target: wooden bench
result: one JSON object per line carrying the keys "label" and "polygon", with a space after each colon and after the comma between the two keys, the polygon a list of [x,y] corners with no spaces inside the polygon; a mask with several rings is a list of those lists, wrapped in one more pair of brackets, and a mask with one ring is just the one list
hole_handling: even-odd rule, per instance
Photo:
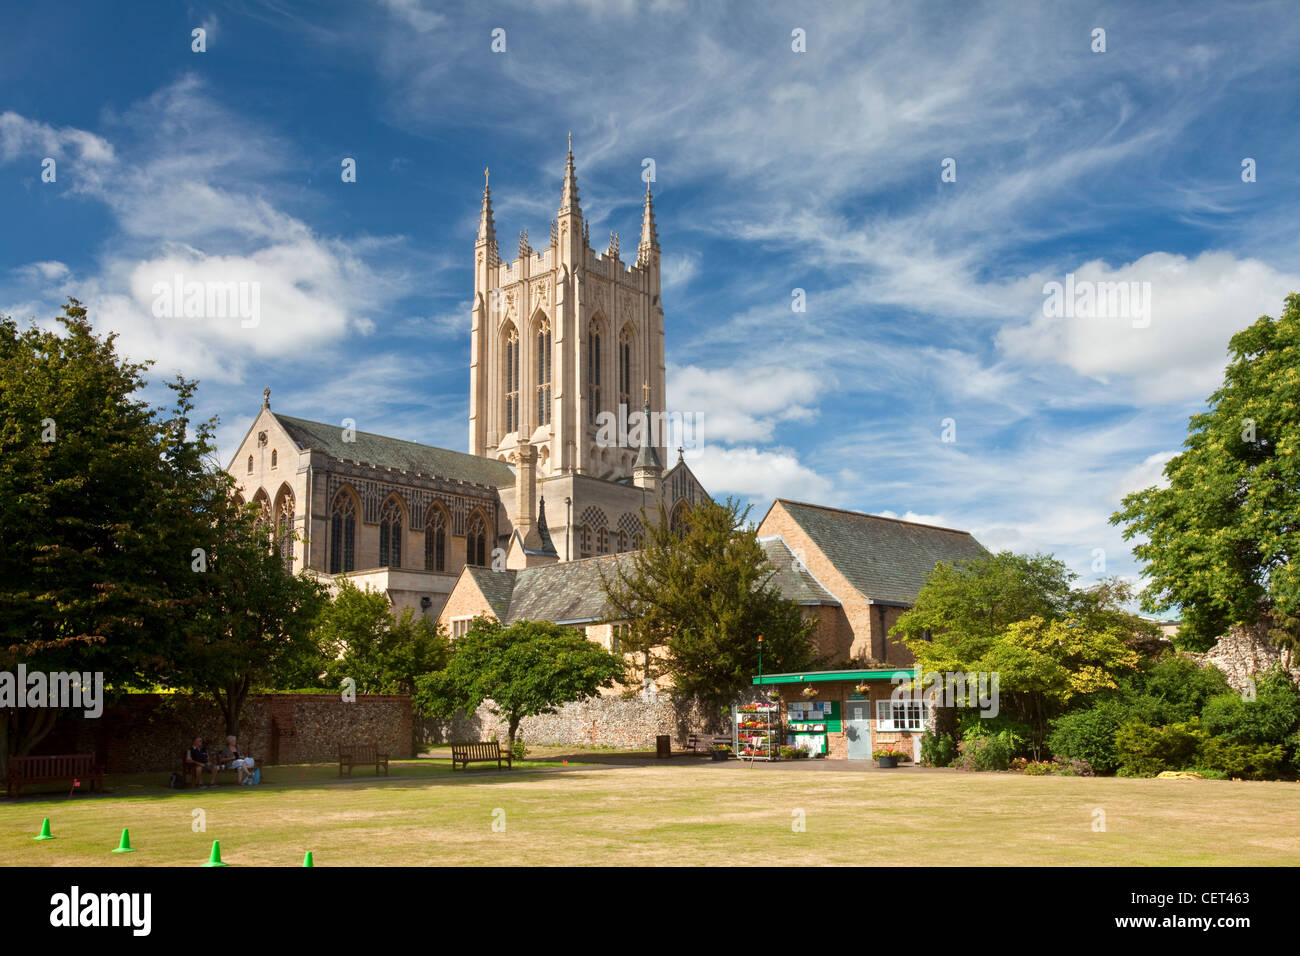
{"label": "wooden bench", "polygon": [[452,753],[453,771],[459,762],[466,770],[468,762],[496,761],[499,769],[503,759],[507,768],[511,768],[511,755],[508,749],[503,749],[498,741],[452,744]]}
{"label": "wooden bench", "polygon": [[376,744],[341,744],[339,746],[339,777],[344,776],[344,769],[347,768],[347,776],[351,777],[353,765],[374,765],[376,776],[382,771],[385,776],[389,776],[389,755],[381,752]]}
{"label": "wooden bench", "polygon": [[78,754],[73,755],[41,756],[14,756],[9,758],[8,765],[7,791],[9,796],[18,795],[25,784],[58,782],[85,779],[90,782],[90,788],[103,792],[103,770],[97,764],[94,754]]}
{"label": "wooden bench", "polygon": [[[187,788],[194,769],[188,764],[188,749],[181,756],[181,776]],[[238,769],[233,767],[219,766],[217,771],[218,775],[228,773],[234,775],[238,778]],[[204,768],[200,777],[200,784],[202,780],[202,774],[211,777],[211,769]],[[254,770],[262,770],[262,765],[255,760]],[[210,760],[212,756],[210,752],[209,756]]]}
{"label": "wooden bench", "polygon": [[688,735],[686,749],[691,752],[709,752],[719,745],[734,748],[734,741],[730,735],[709,735],[692,733]]}

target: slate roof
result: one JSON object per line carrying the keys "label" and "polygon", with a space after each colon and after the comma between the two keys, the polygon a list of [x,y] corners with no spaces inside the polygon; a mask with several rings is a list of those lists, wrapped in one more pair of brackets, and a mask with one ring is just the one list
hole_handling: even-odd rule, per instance
{"label": "slate roof", "polygon": [[632,562],[633,551],[620,554],[601,556],[513,571],[494,572],[487,568],[467,567],[466,572],[475,582],[502,623],[511,624],[520,620],[541,620],[557,622],[601,621],[610,619],[600,573],[611,579],[619,562]]}
{"label": "slate roof", "polygon": [[[467,567],[466,572],[481,591],[499,620],[508,625],[520,620],[596,622],[610,619],[601,576],[612,579],[620,563],[629,566],[635,559],[635,552],[625,552],[520,570],[494,572],[488,568]],[[783,596],[804,605],[817,604],[839,605],[836,598],[819,585],[806,570],[796,571],[792,554],[779,538],[761,543],[777,571],[773,579]]]}
{"label": "slate roof", "polygon": [[760,540],[760,544],[776,571],[771,580],[786,600],[793,600],[802,605],[840,605],[839,601],[816,580],[801,564],[797,563],[795,557],[783,540],[779,536]]}
{"label": "slate roof", "polygon": [[335,458],[363,462],[376,467],[390,468],[468,482],[494,488],[514,486],[514,475],[508,464],[482,457],[360,431],[355,431],[355,441],[343,442],[341,427],[273,413],[278,422],[301,448],[319,450]]}
{"label": "slate roof", "polygon": [[876,602],[911,605],[923,584],[938,562],[951,563],[980,557],[989,553],[968,532],[780,499],[773,506],[780,504],[825,556],[862,596]]}

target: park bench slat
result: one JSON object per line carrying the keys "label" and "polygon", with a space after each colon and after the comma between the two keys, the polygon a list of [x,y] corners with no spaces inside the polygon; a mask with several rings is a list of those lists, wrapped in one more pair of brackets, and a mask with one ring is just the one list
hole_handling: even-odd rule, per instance
{"label": "park bench slat", "polygon": [[90,781],[91,789],[97,788],[103,792],[103,770],[97,764],[94,754],[79,754],[77,755],[17,756],[9,758],[7,793],[11,796],[20,794],[23,784],[79,780],[84,777]]}
{"label": "park bench slat", "polygon": [[467,769],[468,762],[483,762],[496,760],[499,769],[504,759],[507,768],[512,768],[512,758],[509,750],[503,749],[498,741],[453,743],[452,748],[453,771],[458,764]]}
{"label": "park bench slat", "polygon": [[351,776],[353,766],[374,764],[376,776],[382,771],[385,776],[389,776],[389,754],[380,751],[379,745],[372,743],[357,743],[349,744],[339,743],[340,777],[347,769],[347,776]]}

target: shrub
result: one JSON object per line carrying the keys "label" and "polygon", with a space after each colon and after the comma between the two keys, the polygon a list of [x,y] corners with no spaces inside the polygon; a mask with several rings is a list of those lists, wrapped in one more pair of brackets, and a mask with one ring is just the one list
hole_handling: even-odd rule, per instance
{"label": "shrub", "polygon": [[1166,770],[1180,770],[1195,764],[1206,736],[1200,727],[1199,719],[1194,718],[1187,722],[1157,727],[1135,720],[1127,721],[1116,734],[1115,743],[1119,774],[1123,776],[1152,776]]}
{"label": "shrub", "polygon": [[1214,736],[1222,736],[1239,743],[1282,744],[1292,734],[1300,720],[1300,691],[1280,667],[1274,667],[1260,675],[1256,683],[1256,700],[1247,701],[1238,693],[1228,693],[1217,695],[1208,701],[1202,713],[1202,720],[1206,731]]}
{"label": "shrub", "polygon": [[1184,722],[1200,715],[1206,703],[1215,696],[1229,692],[1231,688],[1222,672],[1212,666],[1202,666],[1183,656],[1170,654],[1162,657],[1142,672],[1121,682],[1121,700],[1132,717],[1154,726]]}
{"label": "shrub", "polygon": [[1088,761],[1081,758],[1066,758],[1058,756],[1051,761],[1051,773],[1060,776],[1085,776],[1089,777],[1096,776],[1096,773]]}
{"label": "shrub", "polygon": [[932,767],[945,767],[951,764],[956,753],[956,744],[952,736],[947,734],[934,735],[927,731],[922,738],[921,762],[923,766]]}
{"label": "shrub", "polygon": [[527,753],[527,748],[522,736],[517,736],[513,745],[510,749],[512,760],[523,760]]}
{"label": "shrub", "polygon": [[1269,746],[1247,743],[1234,742],[1224,737],[1211,737],[1204,742],[1201,752],[1200,765],[1210,770],[1217,771],[1226,776],[1247,779],[1276,779],[1285,758],[1286,748],[1280,744]]}
{"label": "shrub", "polygon": [[1020,772],[1030,776],[1048,775],[1052,773],[1052,763],[1048,761],[1033,761],[1023,757],[1017,757],[1010,762],[1009,769],[1016,772]]}
{"label": "shrub", "polygon": [[1010,731],[1004,731],[992,736],[984,736],[969,732],[958,745],[958,755],[951,765],[965,771],[999,771],[1008,769],[1012,756],[1020,742],[1016,735]]}
{"label": "shrub", "polygon": [[1046,742],[1049,750],[1054,755],[1068,759],[1074,758],[1086,761],[1095,773],[1110,774],[1117,770],[1118,762],[1115,746],[1115,735],[1126,719],[1126,710],[1118,701],[1102,701],[1090,708],[1065,714],[1055,720]]}

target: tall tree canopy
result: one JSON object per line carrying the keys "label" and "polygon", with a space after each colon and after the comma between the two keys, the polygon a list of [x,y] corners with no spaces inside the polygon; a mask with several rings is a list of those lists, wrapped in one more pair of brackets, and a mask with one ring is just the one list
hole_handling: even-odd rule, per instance
{"label": "tall tree canopy", "polygon": [[[195,545],[195,496],[210,448],[210,425],[190,422],[194,384],[179,379],[171,384],[176,403],[170,413],[150,409],[141,397],[147,365],[127,362],[117,354],[113,335],[97,337],[80,302],[70,300],[56,328],[20,327],[10,319],[0,320],[0,595],[0,666],[10,669],[22,660],[31,671],[101,671],[108,682],[119,686],[156,680],[168,665],[171,635],[196,605],[189,555]],[[27,753],[53,725],[55,710],[8,710],[0,723],[0,763],[11,753]]]}
{"label": "tall tree canopy", "polygon": [[[1031,747],[1037,752],[1043,745],[1049,720],[1083,695],[1117,687],[1119,677],[1136,669],[1140,659],[1136,646],[1142,638],[1154,636],[1155,628],[1124,609],[1131,589],[1114,579],[1085,590],[1072,589],[1073,576],[1059,560],[1047,555],[1018,555],[1004,551],[955,565],[940,563],[919,592],[913,607],[903,614],[890,633],[899,635],[913,652],[923,673],[998,673],[1000,705],[1030,725]],[[951,732],[951,712],[940,711],[935,733]]]}
{"label": "tall tree canopy", "polygon": [[191,562],[190,586],[203,596],[178,632],[174,666],[168,683],[208,694],[222,711],[228,734],[238,734],[241,709],[251,689],[260,684],[275,684],[286,669],[294,668],[302,658],[319,652],[310,627],[325,603],[325,587],[306,572],[293,574],[272,541],[273,529],[254,506],[241,504],[235,499],[229,476],[223,472],[209,475],[207,507],[200,512],[205,521],[194,533],[193,547],[201,552]]}
{"label": "tall tree canopy", "polygon": [[[759,634],[763,637],[763,668],[769,672],[801,670],[813,663],[811,637],[816,623],[804,621],[798,605],[783,598],[771,581],[775,572],[757,539],[756,529],[746,524],[750,509],[729,498],[725,505],[708,500],[687,511],[681,527],[672,527],[662,508],[655,522],[643,520],[644,548],[633,556],[631,567],[620,567],[603,583],[614,617],[629,622],[627,649],[642,652],[648,678],[657,666],[671,676],[676,692],[724,704],[752,685],[752,676],[758,672]],[[650,653],[657,648],[663,656]]]}
{"label": "tall tree canopy", "polygon": [[467,633],[453,643],[450,660],[445,668],[417,679],[416,705],[427,713],[449,717],[460,711],[471,713],[487,699],[494,713],[507,721],[509,746],[513,747],[519,725],[525,717],[554,712],[562,704],[590,697],[623,677],[624,661],[572,628],[541,621],[520,621],[507,627],[483,617],[475,619]]}
{"label": "tall tree canopy", "polygon": [[1127,496],[1111,522],[1124,524],[1124,538],[1139,541],[1132,547],[1150,581],[1142,600],[1148,611],[1181,608],[1180,645],[1203,650],[1234,624],[1254,624],[1264,612],[1274,619],[1274,640],[1293,649],[1300,634],[1300,571],[1293,559],[1300,548],[1300,296],[1291,294],[1279,319],[1264,316],[1229,340],[1230,361],[1221,387],[1209,398],[1207,411],[1191,416],[1185,450],[1165,465],[1166,487],[1153,486]]}
{"label": "tall tree canopy", "polygon": [[416,676],[445,668],[449,651],[447,638],[428,617],[415,615],[409,607],[396,617],[384,592],[360,589],[345,580],[329,603],[322,609],[313,626],[313,637],[327,660],[327,676],[331,686],[338,688],[345,677],[353,679],[357,693],[383,694],[414,693]]}

